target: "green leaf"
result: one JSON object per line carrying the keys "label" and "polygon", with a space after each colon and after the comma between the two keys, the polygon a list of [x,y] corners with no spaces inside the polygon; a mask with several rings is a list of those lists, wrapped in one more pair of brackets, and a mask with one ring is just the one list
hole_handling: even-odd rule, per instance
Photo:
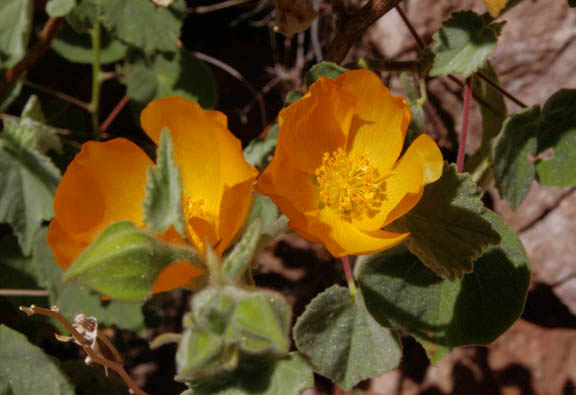
{"label": "green leaf", "polygon": [[71,395],[75,394],[74,388],[68,379],[56,365],[52,359],[36,346],[28,342],[25,336],[4,325],[0,325],[0,383],[4,383],[3,394],[35,394],[58,395]]}
{"label": "green leaf", "polygon": [[80,33],[88,33],[101,16],[100,7],[100,0],[80,0],[79,2],[71,11],[67,16],[66,19],[73,29]]}
{"label": "green leaf", "polygon": [[[477,177],[473,179],[480,185],[488,185],[491,180],[486,174],[490,172],[490,157],[492,149],[492,143],[500,131],[508,113],[506,104],[502,93],[477,75],[472,75],[472,91],[475,96],[481,100],[480,107],[482,118],[483,129],[481,145],[475,153],[467,159],[464,169]],[[499,80],[491,63],[487,62],[483,69],[481,70],[484,75],[497,84],[499,84]],[[481,174],[473,174],[476,170]]]}
{"label": "green leaf", "polygon": [[148,52],[154,51],[173,52],[178,51],[177,43],[180,34],[181,22],[170,10],[163,7],[156,7],[151,1],[135,0],[100,0],[103,24],[110,31],[116,34],[118,38],[127,43]]}
{"label": "green leaf", "polygon": [[67,15],[72,9],[76,4],[76,0],[49,0],[46,6],[46,11],[49,16],[54,17],[61,17]]}
{"label": "green leaf", "polygon": [[160,234],[164,233],[171,225],[184,238],[186,238],[186,226],[184,220],[184,215],[182,197],[182,186],[179,166],[175,162],[173,158],[173,147],[170,132],[167,128],[164,128],[161,134],[156,156],[157,160],[156,166],[150,167],[147,170],[146,198],[143,204],[144,212],[144,221],[150,230]]}
{"label": "green leaf", "polygon": [[310,360],[316,372],[329,378],[345,391],[349,390],[362,380],[377,376],[396,367],[400,363],[401,353],[401,344],[396,333],[380,325],[367,311],[360,290],[356,293],[355,298],[351,296],[348,289],[335,285],[314,298],[305,311],[298,319],[294,327],[294,339],[298,350]]}
{"label": "green leaf", "polygon": [[244,273],[246,269],[252,262],[255,256],[259,242],[263,225],[263,221],[259,216],[253,220],[245,230],[242,237],[229,254],[224,259],[222,266],[222,270],[230,279],[235,280]]}
{"label": "green leaf", "polygon": [[314,381],[313,372],[306,360],[297,352],[293,352],[283,358],[263,366],[257,366],[252,369],[246,368],[237,370],[223,380],[224,384],[215,384],[211,381],[190,384],[191,388],[180,395],[300,395],[304,389],[313,387]]}
{"label": "green leaf", "polygon": [[492,152],[492,161],[494,165],[494,171],[495,183],[500,195],[508,201],[512,209],[516,209],[525,197],[535,176],[535,170],[530,160],[530,156],[535,156],[537,149],[537,137],[539,126],[540,108],[532,107],[509,116],[505,121],[499,136],[495,139]]}
{"label": "green leaf", "polygon": [[489,344],[509,328],[521,314],[523,310],[530,278],[528,259],[522,244],[518,238],[499,216],[488,210],[483,215],[502,239],[500,245],[486,248],[476,262],[474,272],[466,275],[462,280],[450,281],[441,278],[423,264],[403,246],[377,254],[359,257],[355,271],[369,311],[380,324],[405,330],[424,343],[432,360],[436,359],[452,347],[475,344]]}
{"label": "green leaf", "polygon": [[538,135],[538,152],[543,153],[551,149],[553,157],[549,159],[540,159],[535,163],[538,180],[542,185],[567,186],[576,186],[576,90],[564,89],[557,92],[547,100],[543,108],[541,116],[542,120]]}
{"label": "green leaf", "polygon": [[427,100],[427,97],[425,83],[425,79],[421,78],[418,81],[420,86],[417,86],[412,76],[408,73],[404,72],[400,74],[400,81],[404,94],[408,101],[412,118],[408,128],[404,142],[403,151],[405,151],[420,134],[426,132],[427,124],[426,117],[423,106]]}
{"label": "green leaf", "polygon": [[280,294],[266,290],[247,290],[231,286],[209,287],[196,294],[192,300],[191,312],[184,317],[184,325],[186,329],[180,342],[177,355],[178,374],[176,380],[186,382],[223,373],[233,372],[241,359],[255,357],[266,360],[283,356],[288,350],[289,343],[288,334],[290,326],[290,307]]}
{"label": "green leaf", "polygon": [[303,97],[305,94],[298,90],[290,90],[286,95],[284,106],[285,107],[286,107],[294,103]]}
{"label": "green leaf", "polygon": [[278,218],[280,213],[278,208],[270,198],[257,192],[256,192],[252,203],[251,208],[246,221],[249,224],[259,217],[262,221],[262,227],[263,229],[269,226],[275,222]]}
{"label": "green leaf", "polygon": [[430,74],[432,76],[458,74],[465,78],[469,76],[482,67],[495,49],[496,43],[502,24],[488,24],[483,17],[471,11],[453,13],[450,19],[445,21],[440,31],[433,35],[435,43],[433,51],[436,56]]}
{"label": "green leaf", "polygon": [[[27,51],[29,37],[31,32],[34,0],[4,0],[0,2],[0,70],[11,68],[23,58]],[[4,73],[2,71],[1,76],[3,80]]]}
{"label": "green leaf", "polygon": [[260,137],[252,140],[244,150],[244,157],[249,164],[260,169],[264,169],[270,161],[274,153],[278,138],[278,124],[275,124],[269,131],[265,137]]}
{"label": "green leaf", "polygon": [[453,280],[461,277],[465,274],[472,272],[475,260],[479,257],[485,247],[499,242],[500,238],[491,225],[483,216],[487,211],[481,200],[482,192],[471,180],[469,174],[458,174],[454,165],[444,166],[442,177],[436,182],[426,186],[420,202],[407,214],[397,220],[386,228],[391,231],[400,233],[412,232],[405,242],[410,251],[417,256],[423,263],[440,276]]}
{"label": "green leaf", "polygon": [[[73,29],[69,23],[64,23],[59,31],[57,36],[51,41],[51,48],[62,57],[71,62],[76,63],[91,64],[93,60],[92,42],[89,34],[80,33]],[[110,35],[105,29],[101,29],[100,48],[100,62],[103,64],[113,63],[123,59],[126,55],[127,49],[126,45],[110,36]]]}
{"label": "green leaf", "polygon": [[[0,80],[4,80],[5,72],[9,69],[14,66],[23,58],[27,51],[28,43],[32,27],[32,23],[34,0],[2,0],[0,3]],[[20,78],[9,87],[4,93],[0,95],[0,111],[5,111],[20,93],[22,86],[22,79]]]}
{"label": "green leaf", "polygon": [[305,75],[304,79],[306,84],[308,87],[313,83],[317,81],[320,76],[331,79],[335,78],[349,70],[332,62],[321,62],[311,67]]}
{"label": "green leaf", "polygon": [[162,270],[176,260],[188,260],[196,264],[199,260],[195,250],[187,247],[164,244],[154,236],[134,226],[131,222],[121,221],[108,226],[97,237],[76,259],[64,274],[64,281],[72,281],[83,284],[114,299],[137,300],[149,296],[156,279]]}
{"label": "green leaf", "polygon": [[34,128],[28,127],[30,120],[24,120],[19,123],[4,119],[4,130],[0,138],[0,192],[0,223],[7,223],[11,225],[18,239],[24,254],[29,255],[35,235],[41,227],[43,221],[51,219],[54,215],[52,204],[53,196],[60,179],[60,172],[46,156],[34,149],[37,142],[37,135]]}
{"label": "green leaf", "polygon": [[174,54],[156,54],[150,64],[140,58],[132,60],[127,67],[128,77],[127,81],[128,95],[135,101],[138,106],[142,107],[152,100],[169,96],[182,96],[199,103],[204,108],[209,109],[215,106],[217,99],[216,83],[209,68],[189,51],[181,49]]}

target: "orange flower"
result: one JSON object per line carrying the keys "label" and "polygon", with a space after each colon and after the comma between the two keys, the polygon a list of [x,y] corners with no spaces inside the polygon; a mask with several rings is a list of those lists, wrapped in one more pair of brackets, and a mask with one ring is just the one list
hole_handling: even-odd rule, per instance
{"label": "orange flower", "polygon": [[411,119],[408,105],[404,99],[392,96],[376,75],[364,69],[345,73],[333,80],[321,77],[303,98],[279,113],[279,137],[274,158],[259,179],[256,190],[271,197],[290,220],[290,226],[305,239],[322,243],[334,257],[374,253],[396,245],[410,235],[386,232],[381,229],[413,208],[422,196],[424,185],[436,181],[442,174],[443,158],[435,142],[427,135],[420,135],[400,158],[407,128]]}
{"label": "orange flower", "polygon": [[[188,240],[193,245],[202,253],[206,238],[220,255],[229,245],[242,225],[250,207],[252,190],[257,171],[244,160],[240,141],[234,137],[228,129],[225,115],[217,111],[205,111],[197,104],[180,97],[170,97],[151,102],[141,113],[142,127],[151,139],[158,144],[162,129],[166,127],[170,130],[174,148],[174,158],[180,169],[184,194],[183,198]],[[120,220],[128,220],[145,229],[143,218],[143,203],[145,199],[146,179],[146,168],[155,165],[143,151],[133,143],[122,137],[105,142],[88,142],[83,145],[82,150],[69,165],[55,194],[54,203],[55,216],[50,225],[47,241],[52,248],[58,263],[64,269],[68,268],[79,254],[86,248],[105,227]],[[169,290],[185,284],[202,272],[197,267],[183,262],[178,262],[171,265],[161,273],[156,283],[154,292]],[[171,227],[161,238],[173,242],[185,243]]]}

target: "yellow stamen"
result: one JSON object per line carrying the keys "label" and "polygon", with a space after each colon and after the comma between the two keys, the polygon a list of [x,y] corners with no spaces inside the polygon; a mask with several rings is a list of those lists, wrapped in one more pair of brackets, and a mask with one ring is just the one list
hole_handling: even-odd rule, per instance
{"label": "yellow stamen", "polygon": [[213,225],[215,220],[214,216],[205,210],[205,202],[203,199],[197,200],[193,200],[190,194],[184,193],[183,206],[184,204],[184,214],[189,238],[194,246],[203,250],[204,241],[203,237],[208,236],[198,234],[199,227],[202,222]]}
{"label": "yellow stamen", "polygon": [[339,212],[343,218],[349,221],[353,219],[360,220],[365,217],[373,217],[378,211],[385,197],[383,180],[378,171],[363,155],[351,157],[340,148],[332,153],[325,152],[322,157],[322,163],[315,171],[316,179],[320,187],[320,198],[322,207],[329,207]]}

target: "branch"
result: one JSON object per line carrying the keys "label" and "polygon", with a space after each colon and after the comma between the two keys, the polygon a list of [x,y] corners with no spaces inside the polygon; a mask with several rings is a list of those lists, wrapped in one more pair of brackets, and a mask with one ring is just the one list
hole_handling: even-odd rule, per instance
{"label": "branch", "polygon": [[[62,323],[65,328],[72,334],[72,339],[76,344],[80,345],[87,354],[86,363],[88,364],[93,362],[116,371],[128,386],[132,394],[143,395],[148,395],[135,384],[122,365],[122,361],[118,352],[109,340],[97,331],[97,325],[95,321],[92,317],[87,317],[82,313],[77,314],[74,319],[75,326],[69,322],[63,317],[58,308],[54,306],[49,310],[32,305],[29,307],[20,306],[20,310],[24,312],[29,316],[37,314],[53,317]],[[113,354],[115,361],[110,360],[102,356],[99,351],[98,340],[102,342],[111,353]],[[57,339],[64,341],[69,341],[67,337],[56,335]]]}
{"label": "branch", "polygon": [[368,27],[369,27],[381,17],[402,1],[400,0],[370,0],[366,5],[359,10],[356,14],[349,16],[347,11],[343,9],[340,5],[334,9],[337,14],[337,30],[336,35],[329,46],[327,51],[326,60],[336,63],[341,63],[344,59],[352,46],[360,37]]}
{"label": "branch", "polygon": [[10,69],[5,72],[4,80],[0,85],[0,95],[4,93],[18,78],[23,73],[36,63],[45,53],[49,49],[51,41],[55,36],[60,28],[62,21],[62,17],[53,17],[48,20],[41,34],[40,38],[28,52],[27,54],[20,62]]}

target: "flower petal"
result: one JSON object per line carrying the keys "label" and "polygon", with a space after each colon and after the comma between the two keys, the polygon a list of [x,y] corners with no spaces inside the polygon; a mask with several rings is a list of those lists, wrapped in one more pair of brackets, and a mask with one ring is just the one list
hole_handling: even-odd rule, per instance
{"label": "flower petal", "polygon": [[[180,167],[184,188],[191,201],[201,203],[206,215],[203,220],[213,227],[217,239],[223,239],[217,224],[222,206],[222,200],[226,189],[244,183],[251,184],[257,176],[257,171],[244,160],[241,143],[228,129],[225,115],[217,111],[204,111],[198,104],[181,97],[169,97],[153,101],[144,109],[141,115],[142,126],[148,135],[157,143],[164,126],[169,129],[173,140],[175,161]],[[200,227],[200,240],[211,236]],[[240,199],[250,199],[250,194],[245,194]],[[226,229],[226,238],[229,233]]]}
{"label": "flower petal", "polygon": [[311,175],[321,163],[324,152],[332,153],[341,147],[345,147],[355,104],[354,97],[338,87],[332,80],[321,77],[318,81],[311,85],[309,92],[301,99],[280,112],[279,117],[279,136],[275,155],[290,163],[294,167]]}
{"label": "flower petal", "polygon": [[222,254],[230,244],[241,228],[244,224],[252,203],[252,193],[255,179],[251,178],[244,182],[237,184],[232,187],[225,187],[220,210],[220,216],[218,219],[218,235],[219,239],[215,248],[217,253]]}
{"label": "flower petal", "polygon": [[186,261],[176,261],[165,268],[159,275],[153,287],[153,293],[165,292],[180,287],[187,285],[192,279],[206,273],[203,269]]}
{"label": "flower petal", "polygon": [[383,174],[387,173],[393,166],[401,152],[407,128],[411,120],[411,116],[408,105],[403,98],[392,96],[387,88],[376,74],[366,70],[354,70],[342,74],[335,81],[340,87],[349,92],[357,98],[355,117],[352,124],[348,142],[348,152],[352,155],[363,155]]}
{"label": "flower petal", "polygon": [[[54,251],[60,265],[66,267],[71,264],[80,245],[87,245],[107,226],[120,220],[129,220],[141,227],[143,223],[142,203],[145,198],[146,168],[154,164],[139,147],[125,139],[120,138],[101,143],[92,141],[84,144],[81,151],[69,165],[55,194],[54,201],[55,218],[50,226],[47,239]],[[73,253],[62,250],[68,247],[72,249]]]}
{"label": "flower petal", "polygon": [[340,257],[348,255],[358,255],[371,254],[394,246],[398,244],[408,237],[409,233],[400,234],[388,232],[380,230],[370,231],[363,231],[350,222],[343,220],[335,213],[329,209],[324,209],[319,212],[318,221],[313,222],[307,232],[318,235],[323,235],[323,241],[326,247],[334,257]]}
{"label": "flower petal", "polygon": [[426,134],[421,134],[409,147],[397,163],[390,176],[385,179],[385,192],[386,198],[377,214],[372,218],[367,218],[356,223],[360,228],[366,230],[378,229],[392,222],[412,209],[419,201],[422,195],[424,185],[437,180],[442,172],[443,158],[434,140]]}

